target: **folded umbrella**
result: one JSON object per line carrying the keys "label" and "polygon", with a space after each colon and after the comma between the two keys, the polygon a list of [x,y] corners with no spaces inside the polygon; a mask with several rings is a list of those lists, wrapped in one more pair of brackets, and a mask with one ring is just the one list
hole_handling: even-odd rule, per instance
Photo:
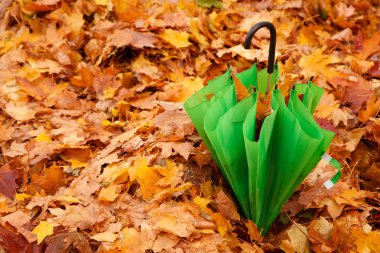
{"label": "folded umbrella", "polygon": [[[260,22],[251,28],[247,35],[244,48],[249,48],[254,34],[264,26],[270,30],[270,46],[267,69],[257,71],[257,64],[235,76],[249,90],[254,91],[244,99],[238,102],[236,95],[236,90],[229,68],[225,74],[209,82],[207,86],[203,88],[185,102],[185,108],[199,133],[231,188],[239,206],[245,216],[254,220],[261,231],[266,233],[286,202],[318,162],[322,158],[340,170],[339,163],[325,153],[331,142],[333,133],[319,127],[312,115],[323,93],[323,89],[315,85],[310,81],[307,85],[297,84],[290,94],[288,105],[276,85],[279,73],[275,60],[275,51],[276,31],[272,23],[266,22]],[[339,171],[333,178],[325,183],[326,188],[331,188],[341,175]],[[303,93],[303,102],[298,98]]]}

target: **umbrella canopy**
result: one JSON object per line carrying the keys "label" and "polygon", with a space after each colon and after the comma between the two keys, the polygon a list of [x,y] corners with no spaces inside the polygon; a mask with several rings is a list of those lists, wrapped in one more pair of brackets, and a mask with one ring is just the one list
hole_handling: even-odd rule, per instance
{"label": "umbrella canopy", "polygon": [[[231,187],[241,209],[245,216],[255,221],[259,229],[266,233],[286,202],[310,172],[322,158],[340,170],[339,163],[324,153],[329,147],[334,134],[319,127],[312,115],[324,91],[310,81],[308,84],[297,84],[290,94],[288,105],[276,84],[279,76],[278,69],[275,63],[275,51],[276,31],[274,25],[268,22],[260,22],[249,30],[245,43],[245,49],[249,48],[254,34],[260,29],[264,27],[268,28],[271,35],[268,62],[268,68],[258,71],[256,64],[236,76],[247,89],[253,87],[254,92],[238,103],[235,86],[229,70],[223,75],[215,79],[185,102],[185,108],[221,171]],[[270,113],[262,119],[261,113],[263,98],[270,107]],[[333,178],[324,184],[328,189],[339,179],[340,171]],[[302,102],[299,98],[299,94],[304,94]],[[260,129],[258,119],[263,122]]]}
{"label": "umbrella canopy", "polygon": [[193,123],[203,141],[206,146],[210,151],[215,161],[219,167],[221,167],[220,162],[206,134],[204,128],[204,119],[205,115],[209,108],[211,104],[210,96],[211,98],[226,88],[232,85],[231,74],[230,68],[228,68],[226,72],[222,75],[208,82],[207,86],[204,87],[194,94],[184,103],[184,107],[186,111]]}

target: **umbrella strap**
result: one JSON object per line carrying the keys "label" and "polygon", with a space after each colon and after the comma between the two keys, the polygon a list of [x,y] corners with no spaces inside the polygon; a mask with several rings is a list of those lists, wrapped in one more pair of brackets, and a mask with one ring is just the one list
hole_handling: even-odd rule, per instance
{"label": "umbrella strap", "polygon": [[325,152],[322,156],[322,160],[323,160],[338,170],[338,172],[330,179],[325,182],[324,183],[324,187],[325,185],[326,189],[330,189],[337,183],[341,176],[341,166],[339,162],[326,153]]}

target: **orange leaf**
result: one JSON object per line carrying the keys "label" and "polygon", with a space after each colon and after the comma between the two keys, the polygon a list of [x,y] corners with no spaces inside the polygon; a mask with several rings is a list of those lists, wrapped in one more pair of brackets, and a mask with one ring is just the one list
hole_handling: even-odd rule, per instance
{"label": "orange leaf", "polygon": [[366,39],[363,43],[363,47],[357,55],[357,57],[364,60],[368,58],[370,56],[378,51],[379,51],[380,39],[380,32],[377,32],[370,37],[372,38]]}
{"label": "orange leaf", "polygon": [[48,194],[54,194],[58,189],[60,187],[64,185],[64,175],[62,169],[58,165],[54,164],[50,167],[45,169],[45,174],[43,175],[39,175],[33,174],[32,177],[32,184],[39,186],[42,189]]}
{"label": "orange leaf", "polygon": [[236,90],[236,92],[237,100],[240,101],[249,96],[249,94],[247,88],[243,85],[239,79],[233,76],[234,83]]}

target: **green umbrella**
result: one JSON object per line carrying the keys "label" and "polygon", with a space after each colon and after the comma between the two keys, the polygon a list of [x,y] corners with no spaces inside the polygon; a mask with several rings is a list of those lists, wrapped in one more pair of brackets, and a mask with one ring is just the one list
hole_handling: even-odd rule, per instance
{"label": "green umbrella", "polygon": [[[229,67],[226,73],[211,81],[203,88],[193,95],[185,102],[184,107],[194,124],[199,134],[210,151],[216,163],[231,187],[241,209],[246,217],[250,218],[251,216],[248,199],[247,160],[245,156],[244,144],[241,127],[246,114],[243,110],[248,110],[252,105],[254,96],[253,94],[239,103],[234,107],[237,102],[236,97],[236,93],[231,76]],[[268,81],[268,75],[266,70],[257,71],[257,64],[253,64],[250,68],[236,75],[236,76],[247,89],[254,88],[265,92]],[[230,135],[227,129],[236,129],[237,136]],[[277,81],[274,77],[270,82],[270,86],[273,87]],[[275,68],[276,78],[278,78],[278,68],[276,64]],[[240,115],[240,127],[235,114]],[[231,153],[231,146],[238,147],[232,151]],[[259,84],[256,80],[260,80]]]}
{"label": "green umbrella", "polygon": [[[322,157],[331,164],[338,167],[339,163],[325,154],[334,134],[320,128],[312,116],[324,90],[310,82],[306,85],[297,84],[291,92],[288,106],[276,85],[278,78],[278,69],[275,63],[275,48],[276,32],[274,26],[268,22],[260,22],[249,30],[245,43],[245,48],[249,48],[254,34],[262,27],[267,27],[270,31],[270,46],[267,69],[258,71],[256,64],[236,76],[246,88],[255,87],[254,92],[241,101],[237,102],[235,87],[229,70],[219,78],[215,79],[185,102],[185,108],[202,138],[232,189],[242,211],[247,218],[253,219],[265,234],[280,211],[282,206],[289,198]],[[264,118],[261,129],[257,130],[258,104],[262,102],[264,92],[270,101],[271,111],[270,115]],[[335,177],[324,184],[329,189],[338,179],[340,175],[338,172]],[[298,99],[298,94],[305,94],[302,102]]]}

